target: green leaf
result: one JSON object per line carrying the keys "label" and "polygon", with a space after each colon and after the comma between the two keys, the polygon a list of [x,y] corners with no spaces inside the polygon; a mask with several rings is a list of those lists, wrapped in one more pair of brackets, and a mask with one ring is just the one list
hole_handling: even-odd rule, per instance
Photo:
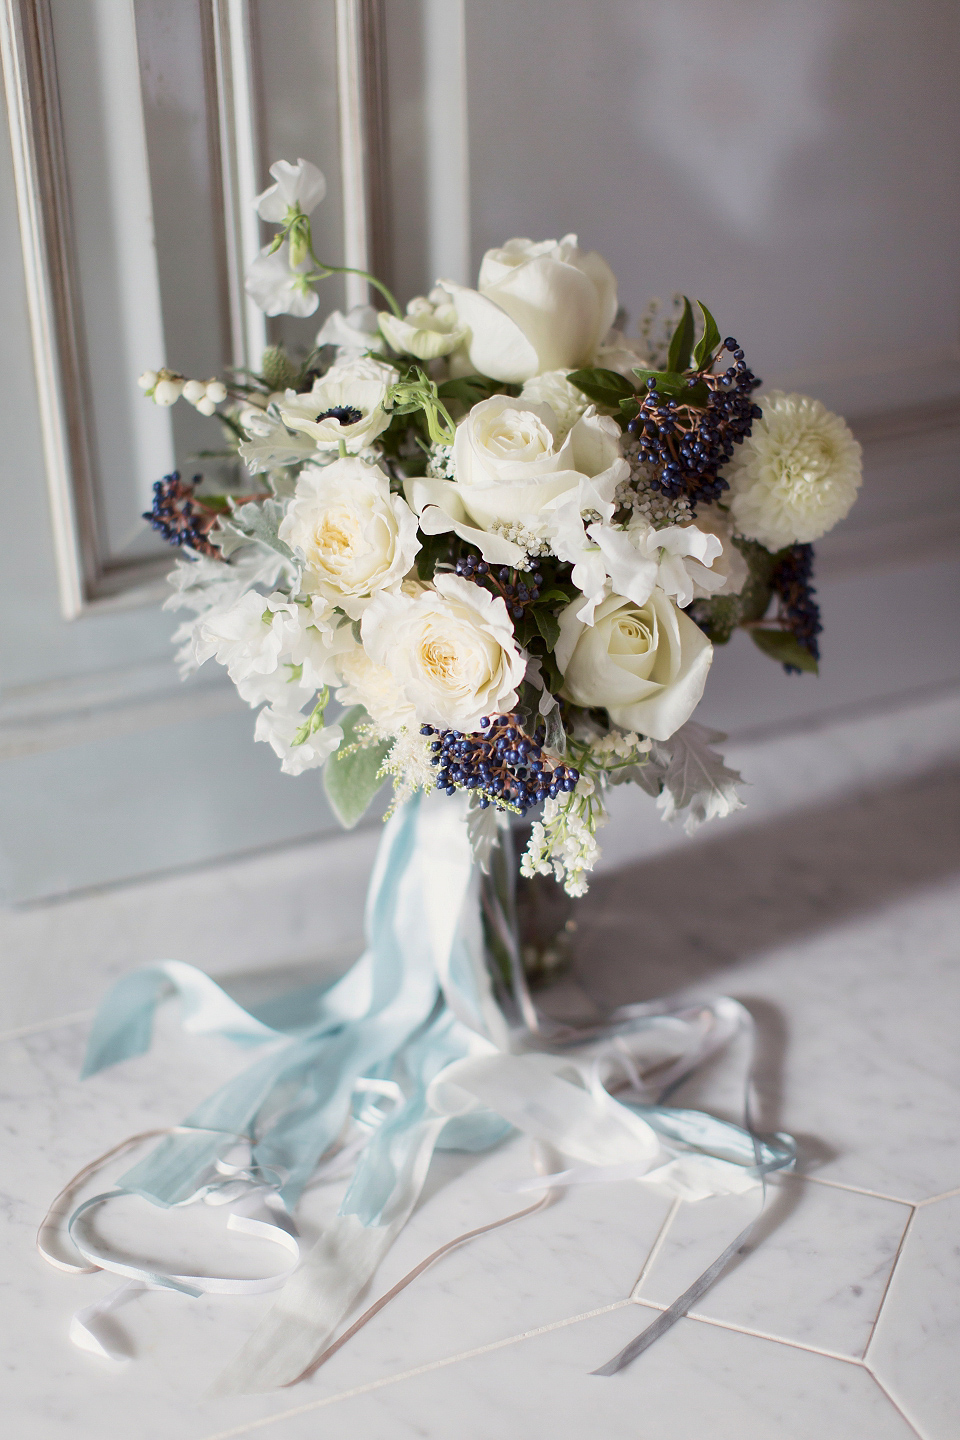
{"label": "green leaf", "polygon": [[684,295],[683,313],[671,339],[667,360],[667,370],[673,372],[683,372],[689,367],[694,337],[694,324],[692,311],[689,299]]}
{"label": "green leaf", "polygon": [[635,395],[635,388],[629,380],[618,372],[599,367],[588,367],[570,373],[567,377],[570,383],[580,390],[592,400],[609,408],[617,409],[623,399],[632,399]]}
{"label": "green leaf", "polygon": [[369,723],[369,717],[363,706],[357,706],[345,713],[340,722],[344,732],[344,739],[339,750],[330,756],[323,770],[324,788],[332,809],[344,828],[353,828],[366,812],[382,782],[380,770],[391,744],[389,740],[369,745],[362,744],[363,737],[356,734],[358,726]]}
{"label": "green leaf", "polygon": [[517,393],[517,386],[505,386],[494,380],[477,374],[469,376],[459,377],[448,380],[438,386],[438,394],[441,399],[457,401],[469,409],[479,402],[491,397],[495,393],[507,392],[513,394]]}
{"label": "green leaf", "polygon": [[785,665],[789,665],[806,672],[818,674],[818,663],[808,650],[804,649],[790,631],[760,628],[749,631],[755,643],[763,653]]}
{"label": "green leaf", "polygon": [[701,302],[697,300],[697,304],[703,318],[703,332],[694,352],[693,358],[694,368],[699,371],[705,369],[720,342],[720,331],[711,313]]}
{"label": "green leaf", "polygon": [[702,381],[691,385],[689,376],[671,370],[665,371],[657,371],[646,369],[635,369],[634,374],[638,376],[642,387],[646,388],[647,380],[655,379],[657,392],[698,408],[705,408],[709,401],[709,390]]}
{"label": "green leaf", "polygon": [[538,607],[532,612],[538,629],[549,651],[554,651],[560,635],[560,629],[559,622],[550,611],[542,607]]}

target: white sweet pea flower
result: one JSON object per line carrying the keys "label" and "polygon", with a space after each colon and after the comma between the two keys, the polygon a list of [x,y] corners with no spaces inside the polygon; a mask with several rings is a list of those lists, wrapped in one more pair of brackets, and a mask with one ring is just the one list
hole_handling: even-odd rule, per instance
{"label": "white sweet pea flower", "polygon": [[235,684],[255,675],[269,675],[277,670],[280,659],[296,641],[299,631],[298,607],[279,591],[267,598],[255,591],[249,591],[237,599],[231,606],[208,613],[201,624],[197,654],[199,664],[212,657],[225,667]]}
{"label": "white sweet pea flower", "polygon": [[524,678],[525,662],[515,642],[512,625],[504,601],[483,588],[449,574],[439,574],[434,585],[415,596],[380,592],[365,611],[361,623],[362,642],[371,660],[389,670],[406,702],[414,708],[418,721],[468,732],[478,729],[482,717],[512,710],[517,700],[517,688]]}
{"label": "white sweet pea flower", "polygon": [[286,774],[299,775],[310,769],[321,767],[343,741],[343,729],[337,725],[311,727],[309,716],[282,709],[278,710],[268,705],[257,716],[254,739],[268,743],[281,760],[281,771]]}
{"label": "white sweet pea flower", "polygon": [[[711,595],[740,595],[749,577],[749,567],[741,552],[733,542],[733,526],[729,515],[714,504],[698,501],[695,522],[697,530],[717,537],[722,546],[722,553],[712,561],[710,568],[710,584],[703,586],[694,574],[694,598],[707,598]],[[715,576],[722,580],[722,584],[715,588],[712,583]]]}
{"label": "white sweet pea flower", "polygon": [[861,448],[842,419],[808,396],[776,392],[758,398],[763,417],[754,422],[751,435],[739,446],[724,474],[730,485],[730,511],[739,533],[775,551],[794,543],[808,543],[821,537],[844,518],[854,503],[862,478]]}
{"label": "white sweet pea flower", "polygon": [[354,306],[345,314],[338,310],[331,312],[318,332],[314,343],[319,348],[329,345],[335,347],[335,364],[340,365],[356,359],[369,352],[384,353],[384,340],[378,326],[378,313],[371,305]]}
{"label": "white sweet pea flower", "polygon": [[620,454],[619,426],[590,409],[557,444],[558,421],[550,405],[523,402],[499,395],[476,405],[458,427],[453,449],[454,481],[422,476],[408,481],[405,488],[425,533],[442,533],[451,530],[478,547],[488,563],[522,565],[528,550],[504,537],[504,531],[522,530],[530,546],[547,540],[556,530],[556,507],[562,497],[578,495],[588,480],[586,508],[610,503],[617,485],[629,475],[629,467]]}
{"label": "white sweet pea flower", "polygon": [[386,311],[380,312],[378,318],[380,329],[394,351],[427,361],[448,355],[464,342],[467,332],[458,317],[457,311],[448,292],[438,287],[433,290],[429,297],[416,297],[408,303],[405,318],[399,318]]}
{"label": "white sweet pea flower", "polygon": [[416,710],[406,699],[392,672],[384,665],[375,663],[362,645],[354,644],[338,657],[339,685],[335,692],[338,703],[345,707],[362,705],[376,728],[382,734],[397,734],[401,729],[414,727],[418,724]]}
{"label": "white sweet pea flower", "polygon": [[590,363],[600,342],[610,329],[617,310],[616,280],[608,264],[595,252],[580,251],[576,236],[571,234],[558,241],[509,240],[504,247],[487,252],[482,262],[476,291],[445,280],[441,285],[450,292],[461,324],[470,331],[467,348],[473,370],[501,381],[520,383],[546,371],[568,370]]}
{"label": "white sweet pea flower", "polygon": [[267,471],[301,462],[316,455],[317,447],[313,438],[306,434],[289,431],[272,409],[265,411],[250,405],[239,415],[239,423],[249,438],[238,446],[239,454],[252,474]]}
{"label": "white sweet pea flower", "polygon": [[283,224],[290,209],[297,206],[305,214],[309,214],[326,195],[326,182],[323,173],[313,164],[301,158],[295,165],[283,160],[275,162],[270,167],[269,173],[274,177],[275,183],[263,191],[254,202],[259,216],[264,221]]}
{"label": "white sweet pea flower", "polygon": [[661,741],[667,739],[689,719],[701,697],[714,650],[705,635],[672,600],[656,587],[642,607],[620,595],[609,595],[597,608],[593,625],[587,626],[577,617],[578,602],[573,602],[559,615],[560,633],[554,656],[564,677],[562,696],[581,706],[605,708],[614,724]]}
{"label": "white sweet pea flower", "polygon": [[302,583],[305,592],[321,597],[330,606],[337,606],[354,619],[360,616],[371,595],[383,589],[398,589],[420,548],[416,517],[402,498],[391,493],[389,478],[380,467],[352,457],[300,473],[294,496],[278,529],[279,538],[305,559]]}
{"label": "white sweet pea flower", "polygon": [[315,313],[320,298],[305,277],[312,271],[312,262],[309,256],[295,267],[291,266],[289,241],[285,240],[276,252],[265,246],[248,268],[244,288],[258,307],[268,316],[287,314],[303,318]]}
{"label": "white sweet pea flower", "polygon": [[594,359],[594,364],[599,367],[615,371],[632,380],[634,379],[633,372],[638,368],[657,368],[651,366],[651,360],[644,343],[640,338],[631,338],[618,329],[611,329],[597,350]]}
{"label": "white sweet pea flower", "polygon": [[596,522],[587,527],[587,534],[598,545],[613,591],[642,606],[646,603],[655,586],[674,598],[681,607],[689,606],[698,588],[714,594],[723,587],[725,576],[711,574],[709,567],[722,554],[723,544],[716,535],[705,533],[695,525],[666,527],[658,530],[640,517],[634,517],[624,529]]}
{"label": "white sweet pea flower", "polygon": [[588,398],[576,387],[569,383],[566,371],[556,370],[536,376],[525,382],[522,388],[519,400],[524,403],[549,405],[557,420],[557,440],[562,441],[589,406]]}
{"label": "white sweet pea flower", "polygon": [[361,357],[341,365],[335,365],[316,381],[311,392],[300,395],[289,389],[278,407],[282,420],[291,429],[311,436],[319,450],[337,449],[342,441],[350,454],[356,454],[367,447],[390,423],[391,414],[384,407],[388,390],[398,379],[398,373],[392,366],[370,357]]}

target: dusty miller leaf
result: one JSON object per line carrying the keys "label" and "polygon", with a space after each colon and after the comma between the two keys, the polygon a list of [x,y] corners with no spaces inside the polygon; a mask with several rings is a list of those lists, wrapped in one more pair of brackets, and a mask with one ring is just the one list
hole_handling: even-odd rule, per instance
{"label": "dusty miller leaf", "polygon": [[249,502],[237,508],[227,517],[220,518],[219,526],[211,534],[211,539],[221,550],[226,559],[244,545],[257,542],[281,555],[291,565],[298,564],[293,552],[278,536],[278,528],[283,516],[283,507],[277,500],[269,499],[260,502]]}
{"label": "dusty miller leaf", "polygon": [[737,783],[744,783],[740,774],[725,765],[723,757],[710,747],[726,738],[721,732],[713,731],[693,721],[689,721],[664,742],[655,742],[651,752],[653,761],[663,768],[663,788],[657,803],[666,821],[674,821],[685,811],[684,828],[690,835],[709,819],[726,817],[744,806],[736,790]]}

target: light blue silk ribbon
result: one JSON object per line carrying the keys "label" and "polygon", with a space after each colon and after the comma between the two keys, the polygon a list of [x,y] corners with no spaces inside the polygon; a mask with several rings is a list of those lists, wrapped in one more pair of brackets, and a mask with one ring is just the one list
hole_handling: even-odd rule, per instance
{"label": "light blue silk ribbon", "polygon": [[[295,1380],[322,1348],[416,1202],[434,1145],[480,1150],[498,1142],[515,1124],[592,1168],[615,1167],[622,1153],[641,1176],[653,1152],[711,1156],[759,1176],[792,1165],[792,1141],[782,1135],[760,1142],[746,1118],[744,1127],[661,1104],[664,1085],[671,1089],[734,1034],[748,1012],[726,998],[697,1007],[625,1006],[602,1024],[582,1031],[511,1030],[494,999],[484,961],[478,882],[462,813],[447,801],[405,804],[386,825],[366,899],[366,952],[341,979],[244,1009],[203,972],[171,960],[122,978],[108,993],[93,1024],[84,1070],[87,1076],[149,1049],[156,1006],[173,992],[181,999],[184,1029],[267,1050],[251,1066],[197,1106],[187,1119],[119,1179],[118,1188],[165,1207],[196,1199],[240,1136],[249,1141],[251,1175],[277,1174],[282,1203],[292,1209],[314,1171],[358,1114],[371,1133],[359,1156],[331,1236],[308,1255],[233,1367],[226,1388],[264,1389]],[[664,1047],[672,1064],[659,1065],[660,1088],[636,1104],[620,1104],[605,1087],[630,1036]],[[393,1109],[377,1108],[369,1096],[379,1089],[394,1096]],[[577,1118],[565,1139],[565,1106]],[[142,1272],[148,1283],[164,1283],[154,1272]]]}

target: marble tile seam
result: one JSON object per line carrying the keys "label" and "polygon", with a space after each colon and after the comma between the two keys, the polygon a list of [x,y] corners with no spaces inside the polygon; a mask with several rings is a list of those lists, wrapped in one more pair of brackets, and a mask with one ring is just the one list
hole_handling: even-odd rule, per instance
{"label": "marble tile seam", "polygon": [[960,1193],[960,1186],[953,1189],[915,1203],[917,1209],[940,1202],[949,1199],[957,1197]]}
{"label": "marble tile seam", "polygon": [[[708,1325],[791,1348],[801,1350],[862,1368],[867,1368],[862,1357],[846,1354],[794,1340],[760,1330],[702,1314],[691,1310],[684,1317],[694,1322]],[[669,1306],[646,1299],[633,1299],[629,1302],[660,1312],[667,1310]]]}
{"label": "marble tile seam", "polygon": [[628,1297],[632,1301],[639,1299],[639,1290],[658,1256],[665,1242],[682,1202],[681,1196],[676,1196],[673,1201],[664,1219],[645,1260],[640,1273]]}
{"label": "marble tile seam", "polygon": [[884,1396],[918,1438],[918,1440],[937,1440],[937,1438],[930,1435],[913,1419],[879,1378],[875,1372],[868,1363],[864,1362],[863,1367]]}
{"label": "marble tile seam", "polygon": [[327,1407],[339,1401],[358,1397],[399,1382],[442,1369],[464,1360],[468,1360],[626,1307],[632,1303],[629,1299],[621,1299],[610,1304],[525,1331],[521,1333],[390,1375],[351,1388],[241,1425],[204,1436],[201,1440],[232,1440],[268,1426]]}
{"label": "marble tile seam", "polygon": [[88,1008],[83,1010],[32,1023],[24,1026],[0,1032],[0,1044],[24,1038],[47,1031],[92,1020],[96,1012],[95,1008]]}
{"label": "marble tile seam", "polygon": [[862,1356],[863,1362],[867,1362],[869,1351],[875,1335],[879,1321],[889,1294],[891,1286],[901,1260],[907,1239],[916,1217],[918,1207],[913,1207],[901,1237],[881,1298]]}
{"label": "marble tile seam", "polygon": [[[797,1170],[792,1174],[806,1181],[900,1205],[913,1209],[920,1205],[932,1203],[932,1200],[911,1200],[871,1189],[810,1174]],[[960,1193],[960,1189],[932,1199],[949,1198],[950,1194]]]}

